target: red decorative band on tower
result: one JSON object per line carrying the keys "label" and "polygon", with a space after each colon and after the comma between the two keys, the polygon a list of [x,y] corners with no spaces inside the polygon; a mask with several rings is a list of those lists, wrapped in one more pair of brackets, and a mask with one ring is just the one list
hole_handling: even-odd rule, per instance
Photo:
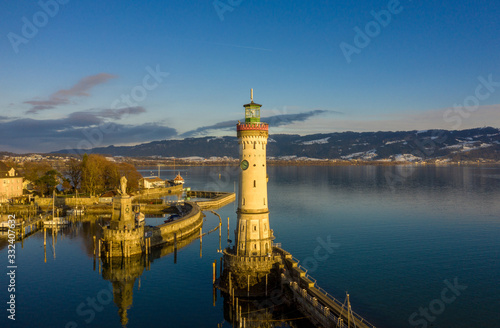
{"label": "red decorative band on tower", "polygon": [[240,123],[238,124],[237,125],[237,131],[255,130],[259,130],[268,131],[269,129],[269,125],[266,123]]}

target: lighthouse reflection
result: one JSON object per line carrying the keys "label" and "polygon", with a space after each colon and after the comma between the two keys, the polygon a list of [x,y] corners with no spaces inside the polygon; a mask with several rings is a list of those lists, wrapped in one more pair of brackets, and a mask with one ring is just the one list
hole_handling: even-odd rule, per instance
{"label": "lighthouse reflection", "polygon": [[144,270],[149,271],[154,263],[154,261],[166,256],[173,254],[173,262],[177,263],[177,253],[178,249],[182,248],[191,243],[198,237],[195,233],[191,236],[176,243],[178,245],[168,245],[152,248],[151,253],[147,254],[142,254],[129,257],[123,257],[115,258],[111,257],[102,259],[102,277],[112,283],[113,291],[113,301],[118,308],[118,312],[122,326],[126,326],[129,322],[128,311],[133,305],[133,291],[137,280],[139,291],[141,286],[140,278],[143,274]]}

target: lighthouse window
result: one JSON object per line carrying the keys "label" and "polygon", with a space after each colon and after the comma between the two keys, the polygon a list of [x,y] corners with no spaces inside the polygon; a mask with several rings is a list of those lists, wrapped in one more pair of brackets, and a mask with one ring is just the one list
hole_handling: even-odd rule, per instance
{"label": "lighthouse window", "polygon": [[266,200],[267,199],[263,198],[263,204],[266,205]]}
{"label": "lighthouse window", "polygon": [[253,147],[254,145],[254,149],[256,149],[256,142],[254,142]]}
{"label": "lighthouse window", "polygon": [[257,228],[255,224],[253,227],[253,231],[257,231]]}
{"label": "lighthouse window", "polygon": [[242,199],[242,204],[245,205],[245,198]]}
{"label": "lighthouse window", "polygon": [[241,231],[244,231],[244,226],[242,224],[241,229]]}
{"label": "lighthouse window", "polygon": [[257,244],[254,244],[254,249],[257,249]]}
{"label": "lighthouse window", "polygon": [[256,180],[254,180],[254,189],[256,186]]}

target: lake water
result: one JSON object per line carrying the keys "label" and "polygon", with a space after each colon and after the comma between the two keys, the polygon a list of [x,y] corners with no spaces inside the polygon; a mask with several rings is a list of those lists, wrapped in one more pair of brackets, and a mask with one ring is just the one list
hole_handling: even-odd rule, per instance
{"label": "lake water", "polygon": [[[465,328],[500,327],[500,167],[384,167],[380,166],[314,167],[291,167],[268,167],[270,223],[278,242],[304,264],[320,286],[343,301],[348,290],[353,309],[378,327],[442,327]],[[86,220],[48,237],[46,263],[44,259],[43,232],[39,232],[16,245],[16,322],[7,319],[7,249],[2,241],[0,260],[4,263],[0,281],[3,308],[0,317],[0,327],[121,327],[125,321],[127,327],[218,327],[232,327],[225,319],[222,298],[218,297],[214,305],[212,283],[212,262],[220,257],[218,232],[205,236],[201,245],[198,239],[178,250],[176,256],[168,248],[153,257],[153,262],[139,259],[99,269],[93,258],[92,237],[99,230],[94,220]],[[234,191],[239,169],[231,167],[182,167],[177,169],[192,189]],[[231,240],[236,221],[235,203],[216,211],[223,217],[222,248],[227,245],[226,219],[230,218]],[[203,230],[208,231],[218,225],[218,217],[208,212]],[[174,171],[162,170],[162,178],[174,178]],[[141,172],[146,176],[156,168]],[[148,218],[149,223],[162,219]]]}

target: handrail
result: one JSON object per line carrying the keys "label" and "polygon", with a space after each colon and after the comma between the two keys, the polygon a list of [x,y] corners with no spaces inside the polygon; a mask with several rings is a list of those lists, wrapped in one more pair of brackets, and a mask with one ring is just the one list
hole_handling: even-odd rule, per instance
{"label": "handrail", "polygon": [[[321,287],[317,285],[317,280],[312,277],[307,273],[307,269],[302,266],[298,264],[300,261],[293,256],[292,255],[292,260],[296,262],[297,264],[297,268],[305,272],[305,277],[314,282],[314,286],[318,291],[320,293],[332,301],[338,306],[339,306],[343,309],[345,308],[344,303],[338,300]],[[375,328],[375,326],[367,321],[360,315],[353,311],[351,311],[352,315],[360,322],[371,328]],[[313,298],[307,292],[306,299],[312,302]],[[292,277],[288,278],[288,274],[285,274],[285,278],[290,282],[294,281]],[[279,246],[279,250],[283,252],[283,254],[291,254],[284,250]],[[334,321],[338,323],[338,318],[334,315],[330,314],[331,317],[333,315]],[[346,324],[342,324],[343,327],[346,327]],[[320,305],[319,301],[317,305]]]}

